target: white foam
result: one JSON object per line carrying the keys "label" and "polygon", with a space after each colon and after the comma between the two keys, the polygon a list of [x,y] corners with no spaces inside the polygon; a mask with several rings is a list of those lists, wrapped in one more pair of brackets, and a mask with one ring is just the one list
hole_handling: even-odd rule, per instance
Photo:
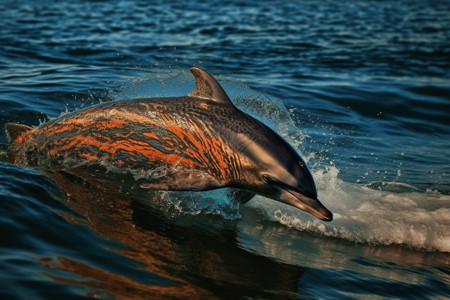
{"label": "white foam", "polygon": [[[298,230],[311,232],[330,237],[340,238],[351,241],[361,243],[389,245],[393,244],[404,245],[425,250],[446,252],[450,252],[450,207],[444,207],[444,202],[448,197],[435,192],[414,192],[395,194],[389,192],[371,189],[362,185],[345,183],[338,178],[338,170],[334,167],[330,167],[326,170],[320,170],[313,173],[318,184],[318,192],[322,201],[334,214],[334,220],[329,223],[322,222],[307,214],[285,205],[279,204],[272,200],[261,197],[257,197],[246,205],[265,211],[267,218]],[[435,203],[440,201],[442,206],[434,205],[438,208],[431,208],[425,203]]]}

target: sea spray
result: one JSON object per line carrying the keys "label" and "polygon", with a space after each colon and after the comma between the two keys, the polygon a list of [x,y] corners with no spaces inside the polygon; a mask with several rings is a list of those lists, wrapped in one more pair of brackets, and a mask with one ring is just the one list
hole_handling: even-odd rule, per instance
{"label": "sea spray", "polygon": [[288,114],[288,110],[281,105],[273,105],[274,101],[261,101],[254,98],[250,98],[239,103],[247,105],[249,111],[254,111],[252,107],[264,105],[271,108],[273,112],[269,114],[266,109],[257,109],[258,113],[265,112],[261,119],[268,118],[272,122],[279,121],[274,129],[301,153],[307,162],[313,159],[316,161],[312,171],[317,185],[319,199],[334,213],[334,221],[328,224],[320,221],[302,212],[257,195],[247,206],[264,211],[267,218],[281,223],[287,226],[303,231],[313,232],[325,236],[337,238],[359,243],[390,245],[403,245],[429,251],[450,252],[450,236],[447,231],[450,226],[450,197],[433,190],[423,190],[400,181],[364,184],[343,181],[340,177],[340,170],[327,157],[328,150],[320,153],[311,152],[305,153],[303,146],[305,136],[301,129],[297,128]]}

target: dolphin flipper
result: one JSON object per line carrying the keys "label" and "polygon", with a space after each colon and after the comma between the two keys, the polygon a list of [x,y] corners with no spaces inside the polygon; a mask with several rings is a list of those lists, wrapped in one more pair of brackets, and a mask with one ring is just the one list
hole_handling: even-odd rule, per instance
{"label": "dolphin flipper", "polygon": [[185,171],[179,172],[151,180],[150,182],[141,184],[141,188],[147,189],[158,190],[188,191],[201,191],[214,189],[218,188],[223,187],[223,183],[219,182],[218,179],[209,174],[208,173],[196,170],[187,170]]}
{"label": "dolphin flipper", "polygon": [[239,189],[230,189],[228,190],[227,191],[227,195],[230,199],[234,199],[237,200],[243,204],[244,204],[251,200],[256,194],[253,192],[248,191]]}

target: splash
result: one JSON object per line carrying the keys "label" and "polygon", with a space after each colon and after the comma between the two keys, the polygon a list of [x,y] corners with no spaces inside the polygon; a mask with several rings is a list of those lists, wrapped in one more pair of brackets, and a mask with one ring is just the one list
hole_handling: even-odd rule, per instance
{"label": "splash", "polygon": [[371,183],[367,185],[345,182],[339,178],[340,170],[335,166],[324,166],[319,163],[312,172],[316,182],[321,202],[334,213],[334,221],[326,224],[294,209],[279,206],[267,201],[263,201],[266,208],[266,214],[268,218],[302,231],[314,232],[324,236],[338,238],[358,243],[366,243],[374,245],[403,245],[429,251],[450,252],[450,236],[447,231],[450,226],[450,196],[444,195],[437,191],[423,190],[402,182],[391,182]]}
{"label": "splash", "polygon": [[437,191],[425,190],[398,181],[388,182],[373,182],[369,184],[349,183],[340,179],[340,171],[328,158],[327,151],[303,153],[304,149],[305,136],[293,121],[292,110],[288,110],[277,100],[259,100],[250,96],[244,100],[238,101],[238,106],[244,110],[259,115],[259,119],[270,126],[282,136],[304,157],[307,162],[314,159],[319,161],[314,164],[312,172],[317,185],[319,197],[323,204],[334,213],[334,221],[330,223],[324,223],[309,215],[294,208],[280,204],[260,196],[256,197],[246,205],[264,212],[268,219],[298,230],[312,232],[324,236],[342,239],[357,243],[364,243],[376,245],[403,245],[429,251],[450,252],[450,236],[447,231],[450,226],[450,196],[444,195]]}
{"label": "splash", "polygon": [[[181,192],[177,191],[147,191],[145,196],[141,199],[149,198],[151,203],[146,203],[154,207],[156,206],[158,210],[163,211],[167,217],[173,218],[202,215],[216,215],[228,220],[234,220],[242,218],[239,211],[240,202],[247,196],[231,189],[219,189],[202,192],[189,192],[185,191]],[[150,199],[148,196],[150,194]]]}
{"label": "splash", "polygon": [[[267,199],[259,197],[247,204],[256,208],[263,207],[267,218],[298,230],[312,232],[329,237],[339,238],[358,243],[366,243],[376,245],[405,245],[424,250],[433,251],[450,252],[450,237],[447,232],[450,225],[450,208],[444,206],[449,202],[450,197],[433,191],[421,192],[395,193],[387,191],[374,190],[365,186],[354,185],[340,181],[332,174],[337,174],[337,170],[332,170],[323,177],[319,176],[322,171],[313,173],[320,183],[319,192],[323,201],[334,213],[335,218],[333,222],[327,224],[311,218],[310,216],[289,207],[281,206]],[[430,202],[434,208],[425,203]],[[339,182],[335,186],[333,182]]]}

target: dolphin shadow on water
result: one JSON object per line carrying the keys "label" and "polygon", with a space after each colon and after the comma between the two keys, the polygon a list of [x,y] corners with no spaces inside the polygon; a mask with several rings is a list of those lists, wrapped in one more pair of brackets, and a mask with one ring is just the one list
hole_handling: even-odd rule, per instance
{"label": "dolphin shadow on water", "polygon": [[197,68],[190,68],[196,79],[195,89],[186,96],[175,98],[143,98],[96,105],[49,122],[36,129],[21,124],[7,123],[5,129],[10,143],[8,151],[8,161],[16,165],[35,166],[47,169],[68,171],[81,170],[97,174],[107,173],[126,176],[131,174],[141,188],[152,190],[201,191],[230,187],[261,195],[303,210],[324,221],[332,221],[333,215],[317,198],[317,190],[312,176],[305,162],[289,144],[271,129],[234,106],[221,86],[209,73]]}
{"label": "dolphin shadow on water", "polygon": [[[194,216],[190,215],[180,216],[186,220],[179,221],[180,215],[176,221],[156,206],[147,205],[146,199],[140,199],[144,194],[141,188],[123,190],[119,191],[117,185],[93,178],[80,177],[60,171],[46,172],[64,194],[62,201],[83,218],[75,218],[71,215],[61,214],[67,221],[76,224],[81,223],[87,225],[98,235],[121,243],[121,248],[104,250],[118,252],[125,260],[130,259],[139,263],[140,274],[138,280],[131,275],[137,270],[120,269],[113,272],[61,255],[57,257],[42,257],[38,259],[39,263],[48,270],[45,275],[56,281],[71,285],[86,287],[91,294],[122,299],[147,299],[151,296],[156,297],[168,297],[172,299],[217,299],[243,297],[296,299],[299,295],[298,281],[305,268],[276,261],[247,251],[239,247],[237,240],[236,220],[227,220],[219,215],[206,214]],[[156,191],[150,194],[157,201],[160,196]],[[199,217],[202,225],[196,226]],[[58,271],[55,275],[51,270]]]}

